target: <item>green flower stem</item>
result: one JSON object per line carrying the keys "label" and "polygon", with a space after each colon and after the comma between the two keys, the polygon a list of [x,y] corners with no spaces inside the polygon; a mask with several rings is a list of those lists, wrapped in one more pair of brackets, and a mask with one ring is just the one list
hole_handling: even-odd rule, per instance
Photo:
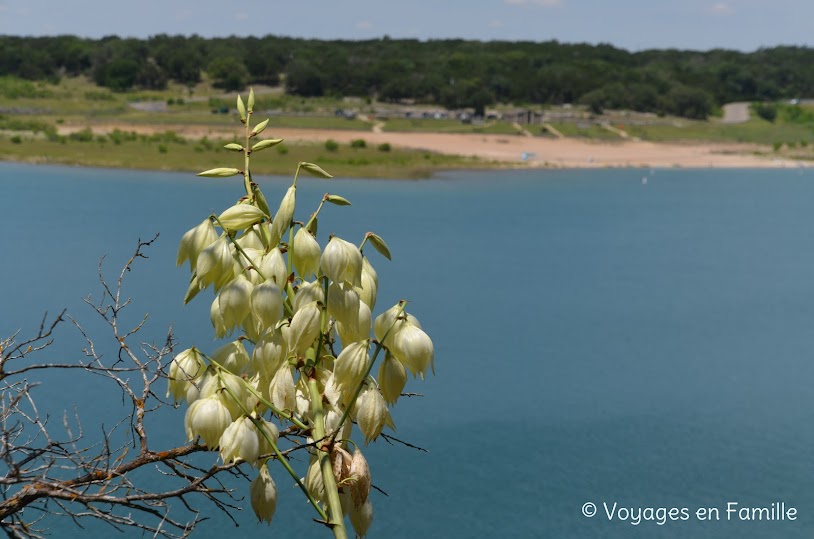
{"label": "green flower stem", "polygon": [[[257,391],[241,377],[239,377],[243,383],[245,388],[257,398],[263,404],[279,416],[290,421],[294,425],[303,430],[309,430],[308,426],[294,416],[293,413],[289,413],[278,409],[271,403],[262,397],[262,395]],[[230,372],[217,362],[205,354],[200,352],[202,356],[208,360],[213,365],[217,368],[219,376],[221,371]]]}
{"label": "green flower stem", "polygon": [[[243,413],[254,423],[258,430],[269,443],[277,458],[288,472],[294,479],[309,501],[316,510],[322,519],[327,521],[328,517],[315,499],[311,495],[296,473],[290,465],[285,457],[274,442],[261,427],[259,419],[253,417],[250,411],[247,410],[243,403],[230,389],[227,384],[223,383],[223,387],[228,394],[238,405]],[[220,371],[218,375],[220,378]]]}
{"label": "green flower stem", "polygon": [[365,244],[369,238],[369,233],[366,233],[362,241],[359,246],[360,253],[362,251]]}
{"label": "green flower stem", "polygon": [[247,110],[247,116],[245,124],[245,144],[243,152],[244,154],[244,187],[250,200],[254,199],[251,187],[250,166],[250,144],[251,132],[250,123],[253,110]]}
{"label": "green flower stem", "polygon": [[402,299],[399,303],[399,311],[394,321],[382,337],[382,342],[378,342],[374,351],[373,356],[364,375],[356,389],[350,402],[343,413],[336,429],[330,436],[334,439],[341,430],[363,387],[367,378],[370,374],[377,358],[384,346],[383,342],[398,321],[406,306],[406,301]]}
{"label": "green flower stem", "polygon": [[[337,486],[329,453],[321,448],[319,443],[317,447],[317,456],[320,466],[329,509],[331,526],[335,539],[347,539],[343,514]],[[313,377],[307,381],[310,395],[311,409],[314,418],[313,427],[313,440],[322,440],[325,434],[324,417],[324,411],[322,403],[322,396],[318,389],[317,382]]]}
{"label": "green flower stem", "polygon": [[212,214],[211,216],[225,232],[227,237],[233,244],[238,252],[244,257],[263,280],[268,280],[266,276],[260,271],[259,267],[247,254],[231,235],[226,232],[226,229],[219,220],[215,214]]}
{"label": "green flower stem", "polygon": [[304,226],[305,230],[310,230],[310,226],[317,217],[324,205],[327,200],[328,194],[326,193],[320,203],[317,209],[311,216],[308,222]]}

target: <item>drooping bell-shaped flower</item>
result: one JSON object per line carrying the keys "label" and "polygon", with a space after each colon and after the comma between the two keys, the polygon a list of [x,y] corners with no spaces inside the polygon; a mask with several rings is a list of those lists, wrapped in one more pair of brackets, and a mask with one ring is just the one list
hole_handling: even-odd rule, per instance
{"label": "drooping bell-shaped flower", "polygon": [[359,427],[365,437],[365,442],[368,443],[378,437],[387,422],[387,409],[386,404],[378,389],[372,385],[368,385],[359,395],[355,403],[356,409],[356,420]]}
{"label": "drooping bell-shaped flower", "polygon": [[434,346],[428,335],[416,325],[412,325],[409,321],[397,322],[397,330],[392,340],[389,344],[389,349],[393,356],[412,372],[414,376],[418,373],[423,378],[427,369],[432,368],[434,373]]}
{"label": "drooping bell-shaped flower", "polygon": [[273,450],[271,445],[277,445],[279,438],[279,430],[275,424],[262,418],[257,418],[251,427],[256,430],[260,446],[260,456],[271,454]]}
{"label": "drooping bell-shaped flower", "polygon": [[235,274],[243,274],[255,285],[262,283],[265,280],[255,268],[260,267],[265,251],[249,247],[245,247],[242,252],[238,252],[236,256],[238,263],[235,270]]}
{"label": "drooping bell-shaped flower", "polygon": [[199,379],[186,385],[186,392],[185,397],[187,405],[190,405],[201,397],[202,388],[207,384],[212,375],[212,369],[207,368]]}
{"label": "drooping bell-shaped flower", "polygon": [[363,264],[361,276],[361,286],[355,288],[362,302],[366,303],[370,310],[374,310],[375,306],[378,288],[378,279],[377,274],[367,258],[363,256]]}
{"label": "drooping bell-shaped flower", "polygon": [[292,221],[295,209],[296,188],[292,185],[286,192],[276,213],[273,219],[270,231],[271,239],[271,244],[276,246],[279,243],[282,236],[288,229]]}
{"label": "drooping bell-shaped flower", "polygon": [[294,411],[296,406],[295,393],[295,386],[291,367],[284,365],[274,375],[269,385],[269,390],[270,402],[279,410],[283,410]]}
{"label": "drooping bell-shaped flower", "polygon": [[245,371],[249,363],[249,357],[242,340],[235,340],[224,345],[213,352],[211,357],[215,362],[233,374],[240,376]]}
{"label": "drooping bell-shaped flower", "polygon": [[329,315],[339,322],[346,326],[351,326],[358,323],[359,317],[360,301],[359,296],[352,286],[345,284],[339,284],[335,282],[330,284],[328,291],[328,299],[327,306]]}
{"label": "drooping bell-shaped flower", "polygon": [[248,230],[239,238],[235,241],[245,250],[248,249],[252,249],[264,252],[265,248],[260,231],[263,224],[256,224]]}
{"label": "drooping bell-shaped flower", "polygon": [[223,433],[232,422],[232,418],[229,411],[216,396],[199,399],[192,403],[188,409],[185,418],[185,428],[188,441],[192,441],[199,435],[210,451],[216,449]]}
{"label": "drooping bell-shaped flower", "polygon": [[167,397],[172,396],[175,403],[186,399],[187,393],[190,385],[201,379],[206,369],[206,365],[199,351],[194,347],[183,351],[176,355],[170,365],[169,371]]}
{"label": "drooping bell-shaped flower", "polygon": [[359,447],[356,447],[352,456],[349,471],[350,476],[352,480],[350,487],[351,496],[355,507],[360,507],[367,501],[371,488],[371,476],[369,466]]}
{"label": "drooping bell-shaped flower", "polygon": [[404,365],[393,357],[389,350],[380,365],[378,373],[378,378],[379,388],[386,403],[389,405],[395,404],[406,384],[407,380],[406,371]]}
{"label": "drooping bell-shaped flower", "polygon": [[343,391],[354,391],[365,375],[369,365],[369,348],[370,342],[367,340],[348,344],[342,350],[336,359],[334,366],[334,380]]}
{"label": "drooping bell-shaped flower", "polygon": [[256,206],[249,204],[236,204],[224,211],[218,218],[219,223],[229,232],[234,232],[245,229],[269,217],[261,209]]}
{"label": "drooping bell-shaped flower", "polygon": [[310,282],[303,282],[297,289],[293,304],[293,310],[295,313],[300,310],[301,307],[315,301],[325,303],[325,294],[321,283],[317,280]]}
{"label": "drooping bell-shaped flower", "polygon": [[299,274],[303,278],[309,278],[318,272],[321,253],[320,246],[314,237],[305,227],[301,227],[294,236],[292,253],[291,253],[293,264]]}
{"label": "drooping bell-shaped flower", "polygon": [[370,336],[372,322],[371,321],[371,312],[369,307],[363,302],[359,302],[358,318],[355,324],[353,323],[346,325],[338,321],[336,323],[336,329],[343,344],[368,339]]}
{"label": "drooping bell-shaped flower", "polygon": [[274,326],[281,318],[283,314],[283,300],[281,288],[270,279],[254,287],[251,296],[251,310],[253,314],[259,321],[263,328],[269,328]]}
{"label": "drooping bell-shaped flower", "polygon": [[220,300],[219,305],[224,324],[227,330],[227,333],[231,333],[235,328],[241,325],[250,312],[251,306],[250,302],[253,285],[244,275],[239,275],[230,282],[220,291],[219,296]]}
{"label": "drooping bell-shaped flower", "polygon": [[[343,410],[331,404],[325,404],[325,417],[324,422],[326,435],[329,435],[335,432],[338,428],[343,414]],[[352,423],[350,420],[346,420],[342,425],[341,431],[337,437],[338,440],[346,440],[350,438],[352,429]]]}
{"label": "drooping bell-shaped flower", "polygon": [[313,343],[320,332],[321,314],[322,310],[318,302],[311,302],[298,310],[291,319],[290,330],[289,353],[300,356],[304,355],[306,351]]}
{"label": "drooping bell-shaped flower", "polygon": [[182,237],[179,246],[177,261],[178,266],[182,265],[185,261],[189,261],[191,271],[195,271],[199,254],[207,247],[213,243],[218,239],[218,234],[211,220],[207,218],[196,227],[186,232]]}
{"label": "drooping bell-shaped flower", "polygon": [[227,332],[223,317],[220,308],[220,297],[218,294],[213,301],[210,308],[210,317],[215,333],[215,337],[218,339],[223,338]]}
{"label": "drooping bell-shaped flower", "polygon": [[252,358],[254,369],[269,379],[273,376],[282,365],[288,351],[286,335],[289,331],[287,326],[276,328],[262,336],[257,342],[255,346]]}
{"label": "drooping bell-shaped flower", "polygon": [[197,258],[196,268],[198,280],[203,288],[213,283],[217,289],[234,277],[234,261],[230,247],[226,236],[221,236],[208,246],[201,251]]}
{"label": "drooping bell-shaped flower", "polygon": [[275,247],[261,257],[260,263],[260,273],[268,280],[270,280],[276,284],[282,289],[285,287],[286,280],[288,276],[286,262],[279,248]]}
{"label": "drooping bell-shaped flower", "polygon": [[374,322],[374,334],[377,340],[385,346],[389,348],[393,340],[393,336],[397,330],[396,326],[400,315],[403,310],[399,304],[397,304],[381,314],[377,316]]}
{"label": "drooping bell-shaped flower", "polygon": [[278,493],[276,486],[269,472],[267,465],[264,464],[259,471],[258,477],[253,480],[250,487],[251,506],[255,514],[258,518],[260,522],[265,521],[270,524],[275,513],[276,509]]}
{"label": "drooping bell-shaped flower", "polygon": [[356,246],[338,237],[332,237],[322,254],[320,262],[320,268],[324,274],[332,281],[338,283],[347,282],[354,286],[362,286],[361,277],[363,263],[361,253]]}
{"label": "drooping bell-shaped flower", "polygon": [[312,456],[310,462],[304,481],[305,487],[314,499],[321,501],[326,499],[325,492],[325,488],[321,471],[319,461],[315,456]]}
{"label": "drooping bell-shaped flower", "polygon": [[203,386],[201,392],[202,398],[214,397],[220,400],[229,412],[232,418],[235,419],[244,413],[244,409],[248,406],[247,393],[244,381],[240,377],[225,371],[220,371],[211,377]]}
{"label": "drooping bell-shaped flower", "polygon": [[357,538],[361,538],[365,537],[369,529],[373,519],[373,508],[370,500],[368,500],[359,507],[351,507],[349,510],[349,517],[352,525],[356,533]]}
{"label": "drooping bell-shaped flower", "polygon": [[240,417],[226,428],[220,440],[220,452],[221,458],[224,463],[229,463],[241,459],[251,464],[255,464],[260,453],[260,445],[257,434],[251,419],[247,417]]}

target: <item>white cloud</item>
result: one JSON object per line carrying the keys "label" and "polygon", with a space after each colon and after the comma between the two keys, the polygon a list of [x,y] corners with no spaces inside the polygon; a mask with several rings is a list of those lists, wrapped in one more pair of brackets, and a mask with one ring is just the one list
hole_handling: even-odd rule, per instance
{"label": "white cloud", "polygon": [[239,12],[235,13],[234,18],[237,21],[244,21],[249,19],[249,17],[248,13],[242,12]]}
{"label": "white cloud", "polygon": [[714,15],[729,15],[734,12],[733,8],[729,4],[722,2],[718,2],[709,6],[708,12]]}
{"label": "white cloud", "polygon": [[533,5],[545,7],[554,7],[562,5],[562,0],[504,0],[504,3],[510,5]]}
{"label": "white cloud", "polygon": [[505,26],[504,22],[496,19],[489,22],[489,27],[494,28],[501,28]]}
{"label": "white cloud", "polygon": [[356,23],[356,28],[360,30],[365,30],[369,29],[373,26],[371,22],[366,20],[363,20]]}

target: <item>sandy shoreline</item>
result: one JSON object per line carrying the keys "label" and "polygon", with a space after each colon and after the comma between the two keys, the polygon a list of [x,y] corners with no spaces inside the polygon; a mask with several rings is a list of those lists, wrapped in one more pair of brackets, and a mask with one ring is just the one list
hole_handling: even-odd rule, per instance
{"label": "sandy shoreline", "polygon": [[[754,154],[759,151],[768,153],[770,149],[759,145],[731,143],[657,143],[629,140],[614,142],[602,142],[573,139],[554,139],[509,135],[385,132],[284,128],[270,129],[266,133],[268,137],[282,138],[292,142],[321,143],[330,138],[344,144],[362,137],[370,146],[387,142],[398,147],[471,157],[523,166],[562,168],[650,167],[659,168],[773,168],[814,166],[814,163]],[[207,126],[185,125],[140,125],[111,123],[90,125],[95,133],[104,134],[117,129],[145,134],[172,131],[181,136],[195,139],[203,137],[230,139],[235,137],[235,130]],[[59,126],[60,135],[80,130],[87,126]]]}

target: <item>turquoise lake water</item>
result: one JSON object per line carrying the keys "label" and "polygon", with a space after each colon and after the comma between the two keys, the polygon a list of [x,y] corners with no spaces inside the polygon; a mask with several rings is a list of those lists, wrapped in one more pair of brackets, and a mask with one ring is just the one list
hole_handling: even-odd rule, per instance
{"label": "turquoise lake water", "polygon": [[[405,297],[435,343],[437,376],[407,384],[425,397],[400,401],[394,411],[398,436],[430,451],[426,453],[378,442],[366,450],[375,483],[390,495],[374,494],[373,537],[649,538],[804,537],[814,536],[814,391],[814,171],[601,170],[597,171],[512,171],[450,173],[429,181],[300,180],[298,217],[307,218],[326,190],[347,197],[354,206],[326,208],[320,221],[321,237],[334,232],[355,243],[369,229],[386,238],[394,261],[370,254],[381,280],[377,312]],[[34,332],[43,312],[66,308],[102,340],[106,335],[80,297],[98,293],[95,268],[102,255],[112,275],[133,251],[137,238],[161,237],[128,279],[133,315],[151,313],[142,339],[160,341],[171,322],[181,349],[194,344],[214,350],[207,300],[181,305],[189,274],[175,267],[176,246],[182,233],[240,196],[240,182],[196,179],[193,175],[0,164],[1,280],[3,285],[0,333]],[[272,471],[280,489],[280,506],[271,529],[255,525],[250,509],[238,515],[241,535],[325,537],[280,469]],[[107,407],[109,396],[88,377],[85,386],[60,380],[42,398],[58,416],[75,403],[88,413]],[[620,508],[687,508],[689,519],[663,522],[608,519],[603,504]],[[726,513],[728,501],[743,507],[767,507],[778,501],[796,509],[796,520],[744,522]],[[155,427],[168,445],[183,442],[183,411],[166,414]],[[80,358],[81,342],[67,326],[60,333],[51,358]],[[215,512],[196,536],[218,537],[236,530]],[[269,201],[280,197],[291,180],[276,178],[260,180]],[[695,515],[699,508],[718,508],[720,520],[702,521]],[[599,507],[591,519],[581,513],[588,501]]]}

